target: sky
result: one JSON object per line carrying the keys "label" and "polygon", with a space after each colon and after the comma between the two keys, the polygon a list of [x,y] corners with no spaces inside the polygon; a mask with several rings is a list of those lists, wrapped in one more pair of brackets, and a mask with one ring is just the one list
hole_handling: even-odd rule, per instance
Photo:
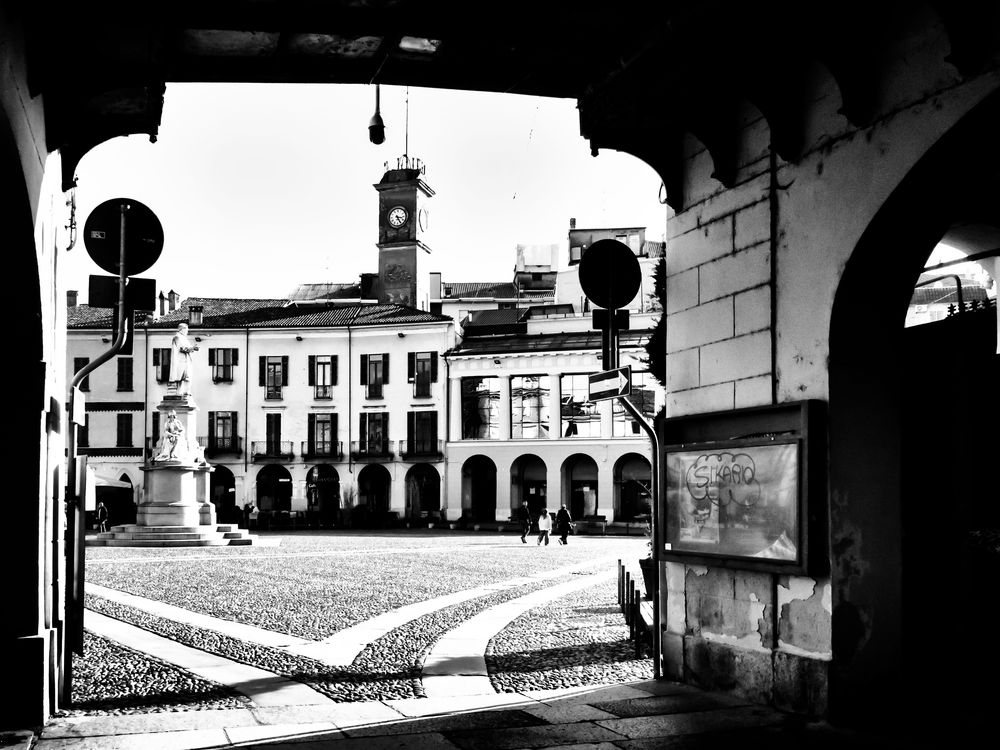
{"label": "sky", "polygon": [[422,267],[452,282],[512,280],[516,244],[565,244],[571,216],[579,227],[647,227],[646,239],[663,240],[667,208],[659,202],[660,178],[647,164],[628,154],[603,149],[596,158],[580,134],[576,101],[496,94],[382,86],[380,110],[386,125],[386,142],[377,146],[368,141],[368,122],[375,109],[375,86],[354,85],[171,84],[167,86],[157,143],[139,135],[112,139],[92,149],[78,165],[76,197],[79,241],[62,262],[68,289],[79,290],[85,303],[89,274],[104,274],[86,253],[83,228],[91,210],[104,201],[122,197],[142,202],[156,214],[164,229],[164,248],[158,261],[141,276],[157,279],[157,291],[175,290],[183,297],[284,297],[302,282],[357,282],[360,272],[377,272],[377,194],[373,186],[404,152],[424,161],[426,182],[436,193],[429,203],[428,243],[433,251]]}

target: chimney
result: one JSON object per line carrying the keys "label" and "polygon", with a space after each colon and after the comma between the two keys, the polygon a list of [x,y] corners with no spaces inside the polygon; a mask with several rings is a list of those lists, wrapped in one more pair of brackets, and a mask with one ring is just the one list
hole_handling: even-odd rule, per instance
{"label": "chimney", "polygon": [[441,299],[442,283],[442,276],[441,272],[431,272],[429,275],[430,290],[429,295],[430,299],[436,301]]}
{"label": "chimney", "polygon": [[165,293],[161,290],[159,294],[159,315],[162,316],[165,314],[166,301],[166,297]]}
{"label": "chimney", "polygon": [[78,290],[67,290],[67,308],[75,308],[78,303]]}
{"label": "chimney", "polygon": [[569,226],[570,230],[572,230],[576,228],[576,219],[574,218],[570,218],[569,222]]}
{"label": "chimney", "polygon": [[175,290],[170,290],[167,296],[168,298],[169,311],[175,311],[180,298],[179,294],[174,291]]}

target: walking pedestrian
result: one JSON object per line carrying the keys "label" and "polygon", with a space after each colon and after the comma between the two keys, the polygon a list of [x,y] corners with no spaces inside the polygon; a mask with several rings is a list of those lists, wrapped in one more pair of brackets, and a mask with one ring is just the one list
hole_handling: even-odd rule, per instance
{"label": "walking pedestrian", "polygon": [[543,508],[537,522],[539,531],[537,544],[541,545],[544,539],[544,544],[548,547],[549,541],[549,536],[552,526],[552,520],[547,508]]}
{"label": "walking pedestrian", "polygon": [[525,500],[517,510],[516,517],[521,527],[521,539],[522,543],[526,543],[526,536],[530,533],[531,525],[531,518],[528,504]]}
{"label": "walking pedestrian", "polygon": [[98,502],[96,512],[98,523],[99,532],[108,532],[108,518],[109,514],[107,508],[103,502]]}
{"label": "walking pedestrian", "polygon": [[567,508],[564,502],[556,516],[556,530],[560,535],[559,542],[563,545],[567,545],[567,537],[570,531],[574,526],[570,513]]}

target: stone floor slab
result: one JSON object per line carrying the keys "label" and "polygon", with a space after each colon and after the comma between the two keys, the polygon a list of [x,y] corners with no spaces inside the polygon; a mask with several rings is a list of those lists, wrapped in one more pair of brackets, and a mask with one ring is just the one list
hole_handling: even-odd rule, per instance
{"label": "stone floor slab", "polygon": [[560,746],[571,744],[609,742],[625,739],[622,734],[590,722],[572,724],[476,731],[448,732],[444,735],[463,750],[514,750],[520,748],[542,748],[556,745]]}
{"label": "stone floor slab", "polygon": [[746,703],[724,695],[705,693],[681,693],[683,694],[613,701],[605,701],[590,703],[593,707],[610,713],[620,718],[625,718],[693,712],[747,705]]}
{"label": "stone floor slab", "polygon": [[525,712],[538,717],[551,724],[561,724],[605,719],[622,718],[616,715],[585,704],[554,706],[546,704],[538,704],[532,707],[524,708]]}
{"label": "stone floor slab", "polygon": [[545,725],[544,721],[526,711],[518,710],[499,710],[495,711],[481,711],[411,719],[393,724],[358,728],[345,730],[348,736],[357,737],[432,732],[438,733],[468,730],[536,726]]}
{"label": "stone floor slab", "polygon": [[277,724],[226,728],[226,734],[232,744],[268,740],[295,739],[305,739],[322,732],[326,740],[340,739],[344,736],[342,731],[336,730],[332,722],[319,722],[300,724]]}
{"label": "stone floor slab", "polygon": [[703,711],[662,716],[652,716],[612,720],[603,720],[595,722],[600,726],[613,731],[629,739],[653,737],[667,737],[679,735],[721,731],[729,729],[750,729],[763,726],[784,724],[787,720],[785,716],[775,711],[760,707],[749,707],[710,711]]}
{"label": "stone floor slab", "polygon": [[375,737],[349,738],[334,740],[317,739],[313,741],[307,740],[288,742],[269,742],[265,744],[251,744],[240,746],[246,749],[261,750],[459,750],[461,749],[439,733],[429,733],[406,735],[395,735]]}
{"label": "stone floor slab", "polygon": [[45,739],[154,733],[187,730],[221,729],[228,727],[251,726],[259,723],[249,709],[216,710],[100,716],[72,717],[55,720],[42,730],[41,737]]}
{"label": "stone floor slab", "polygon": [[46,740],[39,743],[35,747],[44,750],[199,750],[203,748],[216,748],[230,744],[223,729],[212,729],[140,734],[92,736],[86,737]]}
{"label": "stone floor slab", "polygon": [[500,710],[514,706],[538,706],[538,702],[515,693],[493,693],[484,695],[469,695],[439,698],[425,698],[403,699],[385,701],[386,704],[407,717],[422,717],[466,711]]}

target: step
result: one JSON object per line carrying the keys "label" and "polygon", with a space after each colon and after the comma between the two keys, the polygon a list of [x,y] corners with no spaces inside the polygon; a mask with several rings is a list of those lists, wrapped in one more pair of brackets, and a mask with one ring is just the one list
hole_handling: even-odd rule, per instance
{"label": "step", "polygon": [[109,540],[102,546],[117,547],[188,547],[195,546],[199,547],[208,546],[224,546],[228,544],[228,541],[220,538],[205,538],[207,539],[185,540],[155,539],[121,539]]}

